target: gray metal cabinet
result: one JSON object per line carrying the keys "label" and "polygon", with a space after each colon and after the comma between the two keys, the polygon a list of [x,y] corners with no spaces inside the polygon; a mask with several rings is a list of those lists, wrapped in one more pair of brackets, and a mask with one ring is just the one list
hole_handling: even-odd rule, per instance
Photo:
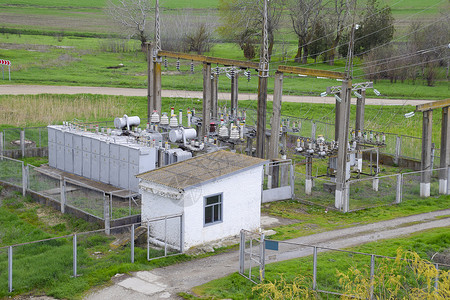
{"label": "gray metal cabinet", "polygon": [[56,146],[56,153],[57,151],[56,160],[56,168],[61,169],[59,170],[64,170],[65,165],[64,158],[65,153],[64,148],[64,143],[60,144],[57,143]]}
{"label": "gray metal cabinet", "polygon": [[91,177],[91,153],[89,152],[83,151],[83,155],[82,170],[82,176],[89,178]]}
{"label": "gray metal cabinet", "polygon": [[87,136],[83,136],[82,139],[82,148],[83,152],[87,152],[91,153],[91,139],[92,141],[91,137]]}
{"label": "gray metal cabinet", "polygon": [[82,176],[83,174],[83,153],[81,149],[75,149],[74,148],[73,153],[74,161],[73,159],[74,165],[74,173],[77,175]]}
{"label": "gray metal cabinet", "polygon": [[92,153],[91,156],[91,179],[97,181],[101,180],[100,179],[100,155]]}
{"label": "gray metal cabinet", "polygon": [[109,157],[101,156],[100,157],[100,181],[104,183],[109,184],[110,182],[110,159]]}
{"label": "gray metal cabinet", "polygon": [[73,137],[73,148],[78,150],[82,150],[82,136],[78,135],[79,134],[74,134]]}
{"label": "gray metal cabinet", "polygon": [[73,173],[74,171],[74,167],[73,163],[74,159],[73,148],[69,147],[65,147],[64,164],[64,171],[66,172]]}
{"label": "gray metal cabinet", "polygon": [[109,182],[110,184],[118,187],[119,185],[119,160],[110,158],[110,162],[109,167],[110,165],[109,172]]}
{"label": "gray metal cabinet", "polygon": [[101,141],[97,139],[93,138],[91,142],[91,153],[100,155],[101,153]]}
{"label": "gray metal cabinet", "polygon": [[57,164],[56,162],[57,158],[55,157],[57,156],[56,143],[54,142],[50,142],[49,140],[48,144],[49,152],[49,166],[52,167],[56,168]]}
{"label": "gray metal cabinet", "polygon": [[120,161],[119,164],[119,186],[124,189],[128,189],[129,187],[129,166],[128,162],[122,161]]}
{"label": "gray metal cabinet", "polygon": [[64,141],[65,147],[73,148],[73,134],[71,132],[67,132],[67,130],[64,135]]}

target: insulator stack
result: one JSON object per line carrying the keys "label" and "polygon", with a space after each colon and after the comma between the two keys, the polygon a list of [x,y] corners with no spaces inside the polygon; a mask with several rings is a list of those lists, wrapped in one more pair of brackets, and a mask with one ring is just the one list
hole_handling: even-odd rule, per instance
{"label": "insulator stack", "polygon": [[176,64],[176,68],[179,72],[180,70],[180,62],[178,58]]}
{"label": "insulator stack", "polygon": [[191,73],[194,73],[194,64],[192,60],[191,62],[190,69]]}

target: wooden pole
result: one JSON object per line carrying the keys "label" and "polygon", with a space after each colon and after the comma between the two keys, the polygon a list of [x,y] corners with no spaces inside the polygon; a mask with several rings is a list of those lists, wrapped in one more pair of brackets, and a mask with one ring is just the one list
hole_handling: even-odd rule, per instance
{"label": "wooden pole", "polygon": [[211,118],[211,64],[207,63],[203,63],[203,110],[202,115],[203,113],[202,124],[202,136],[207,136],[208,134],[209,126]]}
{"label": "wooden pole", "polygon": [[154,106],[154,92],[153,94],[154,89],[153,88],[154,82],[153,75],[154,77],[153,64],[153,59],[152,55],[153,51],[153,47],[151,43],[149,41],[147,44],[146,42],[147,60],[147,64],[148,70],[147,74],[148,78],[147,83],[147,122],[150,123],[151,113],[152,115],[152,110]]}
{"label": "wooden pole", "polygon": [[420,187],[420,197],[429,197],[430,195],[431,172],[432,168],[431,162],[432,140],[431,141],[432,129],[432,110],[423,111],[423,118],[422,141],[422,155],[421,159],[422,165],[422,169]]}
{"label": "wooden pole", "polygon": [[275,74],[274,90],[273,101],[273,110],[271,122],[271,133],[269,145],[269,159],[274,159],[278,158],[279,151],[278,146],[279,146],[280,126],[281,113],[282,97],[283,77],[283,73],[277,71]]}
{"label": "wooden pole", "polygon": [[258,98],[257,121],[256,145],[256,157],[264,158],[265,152],[265,139],[266,119],[267,97],[267,87],[268,77],[262,76],[263,71],[260,70],[258,85]]}
{"label": "wooden pole", "polygon": [[446,194],[446,195],[450,194],[449,176],[450,170],[450,121],[449,106],[442,108],[442,114],[441,137],[440,162],[440,169],[441,167],[439,178],[439,193],[442,194]]}

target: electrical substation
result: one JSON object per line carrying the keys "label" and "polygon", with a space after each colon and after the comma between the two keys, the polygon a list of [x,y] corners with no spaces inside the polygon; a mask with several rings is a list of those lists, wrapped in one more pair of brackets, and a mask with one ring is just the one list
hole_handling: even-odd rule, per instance
{"label": "electrical substation", "polygon": [[[128,195],[140,193],[142,198],[143,221],[178,213],[192,220],[182,223],[187,247],[224,237],[217,230],[207,229],[209,223],[224,222],[219,231],[235,236],[242,229],[254,230],[258,222],[261,203],[290,199],[302,201],[302,197],[316,197],[319,190],[323,206],[345,212],[350,212],[350,186],[360,185],[352,190],[375,195],[393,185],[394,203],[401,203],[403,175],[383,175],[381,166],[381,153],[388,143],[387,134],[365,128],[365,110],[366,90],[372,89],[376,95],[380,95],[371,82],[352,83],[352,37],[350,43],[346,73],[307,68],[279,65],[273,74],[274,82],[272,114],[268,123],[267,102],[267,89],[269,74],[269,63],[267,33],[267,10],[265,14],[262,49],[259,63],[162,50],[159,35],[159,16],[157,8],[155,42],[146,44],[148,74],[147,89],[147,119],[145,123],[137,116],[116,117],[113,128],[88,125],[78,122],[65,122],[61,125],[48,125],[49,166],[90,180],[94,184],[99,182],[124,191]],[[320,96],[332,95],[335,99],[333,131],[316,127],[317,123],[311,120],[311,131],[304,131],[305,121],[281,117],[284,76],[296,77],[300,85],[303,77],[325,78],[338,80],[342,85],[330,86]],[[443,108],[439,183],[439,193],[449,194],[448,171],[450,141],[448,111],[449,99],[418,106],[416,111],[423,112],[422,162],[420,168],[420,196],[430,196],[430,183],[432,175],[431,126],[432,109]],[[162,111],[161,93],[163,76],[162,67],[168,70],[169,58],[175,62],[175,69],[181,73],[181,61],[186,61],[190,72],[194,72],[195,64],[202,66],[203,88],[202,109],[172,106],[169,111]],[[249,83],[257,71],[257,112],[249,117],[249,111],[239,105],[239,77],[244,75]],[[229,203],[240,203],[243,192],[237,193],[227,185],[238,185],[246,181],[250,190],[263,186],[262,192],[245,200],[251,209],[242,208],[238,211],[222,204],[223,199]],[[218,104],[219,76],[228,77],[230,84],[229,106]],[[351,97],[356,98],[356,113],[355,124],[350,125]],[[247,162],[252,169],[251,176],[259,172],[264,173],[255,180],[245,179]],[[312,168],[326,163],[326,169],[314,173]],[[296,167],[304,167],[304,174],[298,173]],[[246,213],[255,216],[247,223]],[[397,138],[396,154],[401,151]],[[194,238],[200,229],[203,234]],[[175,234],[177,240],[181,234]]]}

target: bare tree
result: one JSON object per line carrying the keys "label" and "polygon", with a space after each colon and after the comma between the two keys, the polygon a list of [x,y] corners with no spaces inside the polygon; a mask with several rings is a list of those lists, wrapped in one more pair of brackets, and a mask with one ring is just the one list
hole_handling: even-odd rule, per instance
{"label": "bare tree", "polygon": [[333,29],[334,35],[331,46],[326,56],[328,61],[330,65],[334,65],[334,62],[336,54],[336,49],[344,33],[347,24],[350,17],[351,10],[353,7],[355,0],[333,0],[333,8],[329,10],[329,23]]}
{"label": "bare tree", "polygon": [[[235,41],[241,48],[244,52],[244,56],[249,59],[254,58],[257,52],[256,48],[260,43],[262,29],[264,0],[220,0],[219,4],[219,8],[222,24],[218,30],[221,35],[226,38]],[[274,36],[275,32],[278,28],[284,5],[287,0],[272,0],[268,2],[268,27],[269,57],[272,53],[274,42]]]}
{"label": "bare tree", "polygon": [[109,0],[107,4],[106,12],[116,23],[120,25],[128,37],[138,37],[142,46],[149,40],[150,35],[149,24],[153,25],[152,21],[154,17],[152,13],[154,10],[153,4],[151,0]]}
{"label": "bare tree", "polygon": [[195,18],[189,10],[184,10],[173,15],[168,15],[161,19],[161,43],[164,50],[185,52],[194,51],[200,54],[210,50],[213,43],[213,33],[216,27],[213,23],[213,17],[209,15],[195,16]]}
{"label": "bare tree", "polygon": [[289,13],[291,20],[293,29],[298,39],[298,48],[297,53],[295,57],[295,62],[307,63],[308,51],[309,48],[308,45],[311,41],[314,34],[316,24],[318,24],[318,18],[322,10],[322,0],[290,0],[289,5]]}

